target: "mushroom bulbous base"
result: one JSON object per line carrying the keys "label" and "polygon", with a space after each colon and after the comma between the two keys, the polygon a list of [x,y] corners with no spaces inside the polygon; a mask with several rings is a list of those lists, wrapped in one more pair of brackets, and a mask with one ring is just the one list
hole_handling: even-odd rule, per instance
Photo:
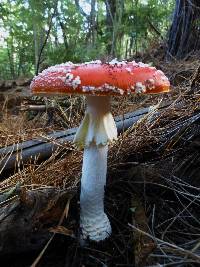
{"label": "mushroom bulbous base", "polygon": [[98,242],[104,240],[110,236],[112,231],[109,219],[105,213],[104,213],[100,215],[101,216],[90,218],[81,216],[80,222],[81,234],[81,238],[84,240],[89,239],[89,240]]}

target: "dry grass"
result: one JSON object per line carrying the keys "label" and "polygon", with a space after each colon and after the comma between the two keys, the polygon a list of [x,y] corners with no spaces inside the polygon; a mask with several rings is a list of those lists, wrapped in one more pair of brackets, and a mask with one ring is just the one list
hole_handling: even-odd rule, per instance
{"label": "dry grass", "polygon": [[[84,100],[80,97],[69,97],[65,99],[48,100],[48,104],[56,101],[60,110],[59,111],[64,116],[60,117],[55,113],[54,118],[55,123],[53,123],[49,126],[47,126],[48,116],[47,112],[25,112],[27,113],[15,111],[15,115],[10,112],[6,107],[6,103],[3,104],[0,113],[2,114],[0,124],[0,147],[4,147],[15,143],[16,144],[24,141],[34,139],[46,135],[46,134],[57,130],[61,130],[65,128],[71,128],[77,126],[80,122],[83,116],[84,112]],[[61,101],[66,108],[63,108],[60,104]],[[47,100],[44,100],[43,103],[47,103]],[[63,127],[63,122],[65,124]]]}

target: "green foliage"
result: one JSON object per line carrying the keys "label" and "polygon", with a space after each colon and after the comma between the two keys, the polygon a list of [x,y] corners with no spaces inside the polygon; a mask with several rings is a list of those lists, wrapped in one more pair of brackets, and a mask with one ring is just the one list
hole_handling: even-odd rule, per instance
{"label": "green foliage", "polygon": [[166,33],[169,27],[170,19],[175,1],[169,0],[107,0],[107,3],[114,4],[115,8],[115,12],[112,17],[112,23],[108,25],[108,11],[105,6],[106,1],[98,0],[92,14],[90,10],[84,9],[84,3],[91,3],[91,1],[79,1],[79,6],[75,4],[75,1],[67,0],[5,0],[1,0],[0,5],[0,79],[16,78],[20,76],[33,76],[39,64],[40,70],[48,66],[68,61],[78,62],[82,62],[101,58],[105,58],[111,54],[120,58],[128,57],[149,47],[155,40],[159,41]]}

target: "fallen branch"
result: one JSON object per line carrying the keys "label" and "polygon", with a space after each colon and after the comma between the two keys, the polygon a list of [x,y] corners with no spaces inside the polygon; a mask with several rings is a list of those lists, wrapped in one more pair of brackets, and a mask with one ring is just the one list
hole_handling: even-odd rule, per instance
{"label": "fallen branch", "polygon": [[[0,149],[0,175],[4,171],[13,170],[16,166],[18,167],[36,160],[36,159],[41,161],[46,159],[50,157],[58,148],[67,142],[71,142],[73,139],[76,132],[77,128],[70,128],[72,129],[56,132],[48,135],[39,139],[34,140],[26,141],[22,143],[16,144]],[[115,117],[115,120],[119,134],[126,130],[141,118],[156,108],[152,106],[153,107],[146,108],[122,115]]]}

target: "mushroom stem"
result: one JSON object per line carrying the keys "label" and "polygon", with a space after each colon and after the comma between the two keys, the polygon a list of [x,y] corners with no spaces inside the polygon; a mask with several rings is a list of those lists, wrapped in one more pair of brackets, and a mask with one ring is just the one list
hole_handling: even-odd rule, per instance
{"label": "mushroom stem", "polygon": [[80,225],[82,233],[82,239],[87,239],[88,238],[92,240],[97,241],[103,240],[111,234],[111,228],[109,220],[107,216],[104,212],[104,189],[106,182],[107,165],[107,161],[108,145],[99,147],[95,145],[91,145],[84,149],[84,153],[82,171],[80,204],[81,208],[80,221]]}
{"label": "mushroom stem", "polygon": [[102,96],[87,96],[87,107],[85,116],[76,134],[74,142],[80,147],[84,147],[83,164],[82,169],[81,188],[80,205],[81,209],[80,216],[80,225],[83,239],[90,239],[96,241],[104,240],[106,238],[111,234],[111,228],[109,220],[107,216],[104,212],[104,188],[106,183],[107,163],[108,143],[117,138],[117,129],[112,115],[110,111],[110,97]]}

